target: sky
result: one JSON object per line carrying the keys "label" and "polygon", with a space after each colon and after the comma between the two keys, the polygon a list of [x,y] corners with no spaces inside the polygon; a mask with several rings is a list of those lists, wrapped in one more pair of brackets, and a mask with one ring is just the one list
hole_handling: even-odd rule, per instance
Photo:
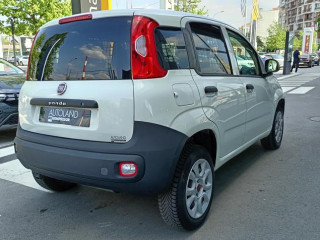
{"label": "sky", "polygon": [[[206,7],[208,10],[210,18],[211,17],[215,16],[216,19],[223,21],[235,27],[239,27],[245,23],[245,18],[241,14],[241,0],[202,0],[201,5]],[[159,8],[160,2],[156,0],[128,0],[129,7],[138,8]],[[273,8],[278,7],[279,3],[279,0],[258,0],[260,9],[261,7],[264,10],[270,10]],[[113,9],[117,9],[126,8],[126,0],[112,0]],[[249,8],[252,9],[252,0],[247,0],[248,10],[249,12]]]}

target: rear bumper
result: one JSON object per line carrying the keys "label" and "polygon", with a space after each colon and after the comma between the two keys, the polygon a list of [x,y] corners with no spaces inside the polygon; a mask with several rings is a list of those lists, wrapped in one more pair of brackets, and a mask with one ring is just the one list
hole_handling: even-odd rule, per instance
{"label": "rear bumper", "polygon": [[[187,136],[169,128],[153,124],[140,122],[135,122],[133,138],[128,142],[123,144],[115,143],[108,143],[78,140],[49,136],[26,131],[18,127],[17,136],[15,140],[18,158],[25,167],[44,175],[54,178],[71,182],[119,191],[149,194],[156,194],[164,191],[169,188],[175,169],[178,160],[183,147],[187,139]],[[119,162],[135,162],[139,168],[136,176],[127,178],[120,176],[119,171]]]}

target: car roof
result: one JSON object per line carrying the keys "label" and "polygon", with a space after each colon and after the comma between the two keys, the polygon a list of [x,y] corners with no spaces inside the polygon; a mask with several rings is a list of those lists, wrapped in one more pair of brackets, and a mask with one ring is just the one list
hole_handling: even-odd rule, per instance
{"label": "car roof", "polygon": [[[217,24],[226,26],[238,32],[239,30],[224,22],[220,21],[216,19],[207,17],[184,12],[168,10],[156,9],[123,9],[119,10],[109,10],[90,12],[94,19],[115,16],[128,16],[139,15],[149,17],[159,22],[160,25],[166,25],[171,26],[170,22],[180,22],[182,18],[187,17],[199,18],[199,19],[212,21]],[[50,26],[59,24],[59,19],[54,19],[41,27],[40,29]],[[80,14],[72,15],[73,16],[79,16],[84,15],[90,13],[84,13]],[[68,18],[72,16],[67,16]]]}

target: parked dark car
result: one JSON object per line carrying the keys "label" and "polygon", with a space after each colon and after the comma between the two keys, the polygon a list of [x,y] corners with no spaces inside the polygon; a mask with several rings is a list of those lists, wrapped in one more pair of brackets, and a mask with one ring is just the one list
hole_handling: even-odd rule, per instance
{"label": "parked dark car", "polygon": [[311,57],[313,60],[315,65],[319,66],[320,65],[320,61],[319,57],[317,53],[313,53],[312,52]]}
{"label": "parked dark car", "polygon": [[24,81],[26,77],[24,72],[20,68],[16,67],[7,61],[0,58],[0,129],[13,128],[17,126],[18,120],[18,99],[20,90]]}
{"label": "parked dark car", "polygon": [[314,64],[315,64],[313,59],[310,54],[307,54],[305,53],[301,55],[300,59],[299,66],[306,66],[310,68],[314,66]]}

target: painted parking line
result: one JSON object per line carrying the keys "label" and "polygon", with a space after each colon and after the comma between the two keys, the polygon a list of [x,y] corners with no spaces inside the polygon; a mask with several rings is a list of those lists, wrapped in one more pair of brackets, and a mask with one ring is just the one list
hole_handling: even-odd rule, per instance
{"label": "painted parking line", "polygon": [[1,164],[0,165],[0,179],[6,180],[12,182],[29,187],[35,189],[47,192],[52,192],[45,189],[38,185],[34,179],[30,170],[23,167],[19,160],[18,161],[17,159],[12,161]]}
{"label": "painted parking line", "polygon": [[300,87],[296,89],[289,92],[288,94],[305,94],[315,88],[313,87]]}
{"label": "painted parking line", "polygon": [[2,148],[0,150],[0,158],[3,157],[8,156],[14,154],[15,154],[14,147],[12,146],[4,148]]}
{"label": "painted parking line", "polygon": [[282,87],[283,92],[285,93],[294,89],[296,87]]}

